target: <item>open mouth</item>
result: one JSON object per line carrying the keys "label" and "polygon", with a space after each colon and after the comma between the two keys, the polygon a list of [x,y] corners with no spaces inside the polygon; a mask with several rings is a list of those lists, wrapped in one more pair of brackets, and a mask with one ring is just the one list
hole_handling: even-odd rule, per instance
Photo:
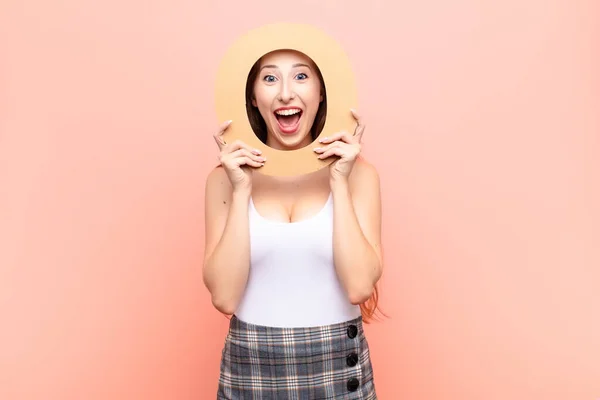
{"label": "open mouth", "polygon": [[289,108],[285,109],[279,109],[274,112],[276,118],[279,126],[280,131],[285,134],[293,134],[298,130],[300,121],[303,111],[299,108]]}

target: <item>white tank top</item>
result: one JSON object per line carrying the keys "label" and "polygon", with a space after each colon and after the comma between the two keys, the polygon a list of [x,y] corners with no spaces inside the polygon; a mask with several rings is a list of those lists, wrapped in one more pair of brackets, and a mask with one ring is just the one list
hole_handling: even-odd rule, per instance
{"label": "white tank top", "polygon": [[249,277],[243,297],[235,314],[242,321],[257,325],[280,327],[307,327],[333,324],[347,321],[359,317],[361,313],[359,306],[351,304],[336,274],[333,258],[333,201],[331,193],[324,207],[315,215],[307,219],[292,223],[280,222],[264,218],[257,211],[251,198],[249,204],[249,227],[251,250]]}

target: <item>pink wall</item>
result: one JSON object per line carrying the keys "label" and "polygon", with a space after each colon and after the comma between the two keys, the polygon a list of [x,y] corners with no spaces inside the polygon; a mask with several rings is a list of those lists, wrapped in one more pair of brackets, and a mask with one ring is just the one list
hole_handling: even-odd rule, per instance
{"label": "pink wall", "polygon": [[205,1],[2,1],[0,11],[0,399],[39,400],[214,399],[227,320],[212,309],[200,276],[203,236],[203,182],[217,158],[211,135],[215,126],[212,87],[218,61],[228,43],[249,28],[277,20],[317,24],[343,42],[356,69],[362,113],[366,116],[365,153],[380,170],[384,194],[386,267],[382,287],[382,305],[392,318],[368,328],[381,400],[587,400],[600,398],[600,119],[599,114],[600,8],[596,1],[444,1],[408,2],[308,0],[286,3]]}

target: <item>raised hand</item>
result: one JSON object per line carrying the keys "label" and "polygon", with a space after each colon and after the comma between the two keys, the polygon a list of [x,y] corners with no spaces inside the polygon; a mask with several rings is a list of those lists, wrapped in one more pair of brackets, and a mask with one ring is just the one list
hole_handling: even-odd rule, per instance
{"label": "raised hand", "polygon": [[330,165],[330,171],[331,179],[335,180],[340,179],[347,179],[361,150],[361,142],[365,127],[364,123],[355,110],[351,110],[353,116],[357,122],[357,126],[353,135],[345,131],[339,132],[320,140],[320,143],[326,145],[313,150],[318,154],[318,159],[325,159],[332,156],[337,156],[340,158]]}
{"label": "raised hand", "polygon": [[219,160],[226,172],[234,191],[245,190],[251,190],[252,180],[252,172],[254,168],[259,168],[263,166],[266,158],[262,157],[260,150],[252,148],[241,141],[237,140],[229,144],[224,141],[223,135],[230,126],[231,121],[226,121],[219,129],[214,138],[219,148]]}

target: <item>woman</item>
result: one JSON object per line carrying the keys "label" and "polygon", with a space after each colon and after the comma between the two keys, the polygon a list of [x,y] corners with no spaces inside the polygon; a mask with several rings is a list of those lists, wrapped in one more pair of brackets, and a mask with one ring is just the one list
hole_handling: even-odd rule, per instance
{"label": "woman", "polygon": [[[290,177],[273,177],[253,172],[268,162],[259,151],[240,142],[226,143],[221,136],[231,122],[225,123],[214,137],[220,149],[220,165],[207,177],[205,199],[206,242],[203,277],[215,307],[221,312],[232,317],[222,357],[217,399],[376,399],[368,345],[364,335],[362,323],[373,316],[377,303],[376,284],[383,272],[380,242],[381,212],[379,181],[377,171],[359,156],[364,127],[356,113],[352,111],[358,125],[354,135],[340,132],[322,140],[314,151],[318,158],[337,157],[329,167],[307,175]],[[256,63],[249,75],[246,97],[249,120],[259,138],[270,147],[281,150],[299,149],[312,143],[323,127],[326,111],[326,92],[320,72],[311,59],[299,52],[283,50],[267,54]]]}

